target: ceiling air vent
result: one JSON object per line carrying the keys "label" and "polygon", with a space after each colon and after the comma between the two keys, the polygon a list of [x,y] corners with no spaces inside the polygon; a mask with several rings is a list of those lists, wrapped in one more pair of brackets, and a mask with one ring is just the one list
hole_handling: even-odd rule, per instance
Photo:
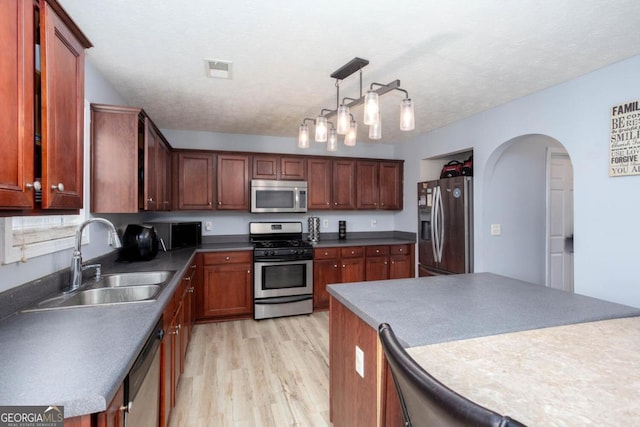
{"label": "ceiling air vent", "polygon": [[206,69],[206,73],[207,77],[214,78],[232,79],[232,61],[212,60],[205,60]]}

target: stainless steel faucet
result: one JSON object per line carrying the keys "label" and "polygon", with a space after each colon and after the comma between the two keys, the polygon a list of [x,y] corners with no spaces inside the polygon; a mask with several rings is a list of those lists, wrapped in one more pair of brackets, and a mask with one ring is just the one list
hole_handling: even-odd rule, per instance
{"label": "stainless steel faucet", "polygon": [[110,244],[115,248],[120,248],[122,244],[116,230],[115,226],[108,220],[101,218],[92,218],[82,223],[76,232],[75,248],[73,254],[70,267],[71,273],[70,271],[69,289],[65,292],[72,292],[77,290],[82,283],[82,271],[86,268],[96,268],[96,277],[99,278],[100,274],[100,264],[94,264],[83,267],[82,264],[81,245],[82,237],[82,232],[87,225],[93,222],[99,222],[107,226],[110,231]]}

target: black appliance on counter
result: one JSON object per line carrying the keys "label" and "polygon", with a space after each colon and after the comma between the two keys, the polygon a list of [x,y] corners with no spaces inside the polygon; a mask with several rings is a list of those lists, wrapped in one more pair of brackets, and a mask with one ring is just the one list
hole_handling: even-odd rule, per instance
{"label": "black appliance on counter", "polygon": [[127,261],[147,261],[152,259],[157,255],[159,242],[156,232],[154,227],[149,225],[133,224],[129,224],[125,230],[122,241],[122,247],[120,250],[120,259]]}
{"label": "black appliance on counter", "polygon": [[172,250],[181,248],[197,246],[201,244],[202,234],[202,223],[199,221],[187,221],[185,222],[153,222],[147,223],[155,228],[161,247],[166,250]]}
{"label": "black appliance on counter", "polygon": [[250,240],[254,247],[254,319],[262,319],[312,313],[313,309],[313,246],[302,238],[302,222],[250,222]]}

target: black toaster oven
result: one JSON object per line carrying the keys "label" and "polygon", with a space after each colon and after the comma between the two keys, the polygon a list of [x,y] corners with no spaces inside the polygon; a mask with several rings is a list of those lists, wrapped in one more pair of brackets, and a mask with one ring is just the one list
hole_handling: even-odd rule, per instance
{"label": "black toaster oven", "polygon": [[198,221],[191,221],[187,222],[154,222],[148,224],[154,226],[159,240],[159,244],[160,248],[166,248],[166,250],[172,250],[181,248],[197,246],[201,244],[202,232],[202,224]]}

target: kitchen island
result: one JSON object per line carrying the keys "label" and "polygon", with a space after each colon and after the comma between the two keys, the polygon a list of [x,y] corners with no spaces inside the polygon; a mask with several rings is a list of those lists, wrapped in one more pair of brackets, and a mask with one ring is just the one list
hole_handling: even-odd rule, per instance
{"label": "kitchen island", "polygon": [[[640,309],[564,292],[488,273],[335,285],[331,285],[330,341],[331,417],[335,427],[346,426],[401,425],[397,397],[377,339],[377,328],[380,323],[389,323],[405,347],[417,347],[523,331],[611,319],[640,316]],[[361,374],[356,372],[356,352],[361,356]],[[518,414],[508,413],[517,418]]]}

